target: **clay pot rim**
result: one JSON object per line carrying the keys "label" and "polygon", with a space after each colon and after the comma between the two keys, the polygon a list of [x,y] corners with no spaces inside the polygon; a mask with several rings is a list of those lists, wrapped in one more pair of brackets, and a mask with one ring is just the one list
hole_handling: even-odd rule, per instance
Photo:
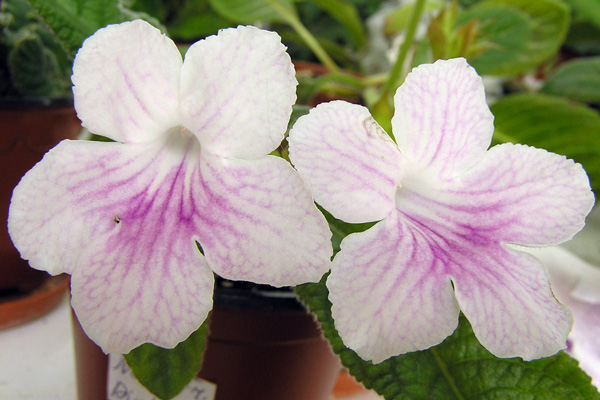
{"label": "clay pot rim", "polygon": [[46,314],[55,308],[66,296],[70,283],[70,276],[63,274],[55,276],[48,276],[46,280],[38,287],[30,293],[11,300],[0,302],[0,330],[17,326],[30,322]]}
{"label": "clay pot rim", "polygon": [[218,277],[216,283],[213,297],[214,305],[219,306],[268,311],[276,310],[283,311],[306,311],[306,309],[298,299],[293,289],[289,287],[276,288],[271,286],[239,281],[229,281]]}
{"label": "clay pot rim", "polygon": [[50,97],[24,96],[0,96],[0,109],[20,109],[43,108],[56,108],[69,106],[73,106],[73,97],[71,94],[70,96]]}

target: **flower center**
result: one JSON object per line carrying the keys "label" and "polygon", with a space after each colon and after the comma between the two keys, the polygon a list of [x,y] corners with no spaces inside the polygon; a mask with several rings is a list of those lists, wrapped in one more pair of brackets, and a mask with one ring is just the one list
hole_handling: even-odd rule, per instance
{"label": "flower center", "polygon": [[172,157],[174,162],[181,162],[182,159],[192,160],[196,159],[200,152],[200,144],[194,133],[182,125],[177,125],[167,130],[165,146],[168,152]]}
{"label": "flower center", "polygon": [[176,138],[189,138],[194,136],[192,132],[188,129],[182,125],[177,125],[167,130],[166,134],[169,138],[170,141]]}
{"label": "flower center", "polygon": [[173,129],[176,129],[180,136],[185,137],[192,137],[194,136],[192,132],[188,129],[181,125],[179,125]]}

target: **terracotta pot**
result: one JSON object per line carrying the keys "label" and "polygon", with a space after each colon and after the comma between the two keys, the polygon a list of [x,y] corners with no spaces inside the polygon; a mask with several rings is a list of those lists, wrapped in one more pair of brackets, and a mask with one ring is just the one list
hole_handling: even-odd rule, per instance
{"label": "terracotta pot", "polygon": [[[13,190],[25,173],[41,160],[45,153],[63,139],[76,138],[82,128],[72,104],[72,99],[46,99],[0,98],[0,169],[2,173],[0,181],[0,220],[6,221],[8,217],[8,210]],[[13,245],[8,234],[7,225],[3,221],[0,228],[0,303],[22,298],[32,292],[41,290],[50,277],[47,273],[30,268],[26,261],[22,260]],[[13,321],[0,321],[0,327],[14,325]],[[30,312],[30,319],[40,316]],[[27,322],[23,318],[20,322]]]}
{"label": "terracotta pot", "polygon": [[74,312],[72,312],[73,337],[75,352],[75,367],[77,391],[77,399],[82,400],[107,400],[108,371],[109,361],[108,356],[91,340],[87,336],[83,330]]}
{"label": "terracotta pot", "polygon": [[217,385],[216,400],[257,400],[261,399],[282,400],[325,400],[330,398],[341,367],[339,358],[333,354],[329,344],[324,338],[313,316],[304,309],[290,291],[272,291],[263,286],[252,285],[249,289],[218,287],[215,292],[215,305],[210,317],[209,332],[202,366],[198,376]]}

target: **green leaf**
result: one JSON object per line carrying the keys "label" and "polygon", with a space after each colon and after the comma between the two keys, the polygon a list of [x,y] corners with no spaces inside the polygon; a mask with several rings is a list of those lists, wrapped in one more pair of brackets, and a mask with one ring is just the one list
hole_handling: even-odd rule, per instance
{"label": "green leaf", "polygon": [[178,395],[196,375],[200,368],[206,339],[208,324],[208,317],[198,330],[191,334],[189,338],[179,344],[173,349],[164,349],[151,344],[143,344],[124,356],[128,364],[138,381],[161,400],[168,400]]}
{"label": "green leaf", "polygon": [[595,57],[591,58],[580,58],[563,64],[552,73],[546,80],[541,90],[543,93],[566,97],[583,102],[594,103],[600,103],[600,57]]}
{"label": "green leaf", "polygon": [[282,22],[287,23],[289,19],[282,15],[281,9],[290,15],[296,15],[296,11],[294,6],[292,0],[208,0],[214,11],[221,15],[222,17],[237,23],[250,24],[258,22]]}
{"label": "green leaf", "polygon": [[5,82],[11,85],[10,93],[18,95],[43,96],[47,97],[66,96],[71,95],[71,71],[72,59],[67,53],[51,31],[38,16],[27,0],[6,0],[1,4],[0,25],[2,32],[0,39],[4,63],[3,67],[9,69],[8,77],[10,82]]}
{"label": "green leaf", "polygon": [[600,2],[597,0],[566,0],[566,2],[570,4],[577,16],[582,18],[592,23],[597,27],[600,28]]}
{"label": "green leaf", "polygon": [[43,21],[55,32],[57,37],[73,58],[84,40],[97,30],[107,25],[126,21],[141,18],[160,28],[160,23],[146,14],[134,12],[123,7],[120,0],[96,0],[92,1],[78,0],[29,0],[34,9],[36,9]]}
{"label": "green leaf", "polygon": [[[36,21],[35,17],[31,15],[32,10],[27,0],[4,0],[0,5],[0,11],[2,14],[3,19],[0,25],[4,28],[9,28],[2,33],[5,35],[11,31],[17,31],[28,24]],[[2,41],[6,41],[6,37],[1,37]]]}
{"label": "green leaf", "polygon": [[595,387],[591,385],[591,380],[578,366],[577,361],[563,352],[552,357],[524,363],[521,359],[500,359],[495,357],[479,344],[467,320],[461,316],[458,329],[441,344],[429,349],[391,358],[377,365],[364,361],[353,351],[344,346],[334,326],[327,289],[323,281],[317,284],[307,284],[297,287],[297,293],[300,298],[317,317],[334,351],[340,355],[342,362],[356,379],[388,399],[417,400],[421,399],[460,400],[506,399],[569,400],[600,399],[600,395]]}
{"label": "green leaf", "polygon": [[[497,47],[489,49],[468,60],[480,74],[507,75],[524,72],[546,60],[556,53],[566,36],[570,22],[570,15],[568,7],[558,0],[488,0],[476,4],[469,12],[475,17],[481,17],[481,29]],[[515,12],[528,24],[529,32],[525,34],[521,25],[517,20]],[[515,45],[516,38],[524,43],[524,47],[515,51],[508,46]],[[523,37],[508,37],[509,33],[502,31],[507,27],[515,31],[509,35],[523,34]],[[504,14],[509,8],[513,12],[510,18]],[[508,55],[508,60],[502,60],[501,54]],[[491,11],[492,8],[501,11]]]}
{"label": "green leaf", "polygon": [[28,35],[17,42],[9,55],[8,61],[11,71],[13,81],[19,92],[28,95],[50,97],[63,95],[69,91],[70,83],[64,74],[54,53],[47,47],[43,43],[37,35]]}
{"label": "green leaf", "polygon": [[523,13],[508,7],[488,7],[484,8],[477,8],[461,13],[457,22],[458,27],[464,26],[470,21],[475,20],[479,21],[477,27],[484,39],[484,45],[489,47],[485,50],[468,59],[470,64],[481,74],[493,74],[497,71],[502,70],[516,62],[525,50],[526,44],[530,39],[532,32],[528,18]]}
{"label": "green leaf", "polygon": [[494,142],[499,143],[506,142],[521,143],[545,149],[568,157],[582,164],[587,172],[594,190],[600,189],[600,115],[595,111],[581,104],[558,97],[539,94],[517,94],[504,97],[490,107],[495,117],[495,125]]}
{"label": "green leaf", "polygon": [[357,48],[362,48],[366,41],[364,26],[357,10],[355,6],[343,0],[310,0],[328,13],[341,24],[346,28]]}
{"label": "green leaf", "polygon": [[171,38],[193,42],[210,35],[217,34],[219,30],[231,26],[231,23],[223,18],[210,7],[207,0],[203,1],[186,1],[182,8],[179,8],[173,18],[167,25],[169,34]]}
{"label": "green leaf", "polygon": [[[128,9],[135,11],[139,11],[144,12],[152,16],[158,20],[163,21],[167,21],[171,15],[170,14],[169,3],[171,3],[170,1],[160,0],[122,0],[122,5]],[[182,2],[178,2],[179,7],[185,8],[189,3],[188,1]]]}
{"label": "green leaf", "polygon": [[352,224],[339,220],[334,217],[327,211],[321,207],[317,205],[319,209],[325,217],[329,225],[330,229],[332,233],[332,240],[331,238],[334,254],[340,251],[340,245],[342,240],[348,235],[352,233],[362,232],[368,229],[373,226],[377,222],[372,222],[356,224]]}
{"label": "green leaf", "polygon": [[600,55],[600,28],[588,22],[575,20],[572,24],[564,44],[565,49],[577,55],[586,55],[593,56]]}

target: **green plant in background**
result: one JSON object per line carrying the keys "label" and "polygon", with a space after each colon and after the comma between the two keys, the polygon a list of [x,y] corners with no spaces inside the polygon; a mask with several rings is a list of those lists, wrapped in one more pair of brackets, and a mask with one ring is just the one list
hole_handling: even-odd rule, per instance
{"label": "green plant in background", "polygon": [[[494,143],[522,143],[562,154],[584,165],[590,178],[592,189],[597,193],[600,186],[600,116],[597,108],[600,101],[600,3],[594,0],[417,0],[413,2],[393,2],[357,0],[131,0],[121,3],[116,1],[30,0],[45,25],[34,15],[26,2],[12,0],[3,4],[2,24],[4,31],[2,51],[8,50],[8,39],[26,38],[30,41],[52,44],[38,52],[57,59],[47,62],[65,77],[70,76],[70,61],[84,39],[107,24],[143,16],[159,25],[183,45],[215,33],[221,28],[243,24],[252,24],[279,32],[295,61],[304,60],[324,66],[326,72],[298,74],[300,103],[306,104],[319,95],[350,98],[367,106],[376,120],[390,133],[390,121],[394,112],[392,96],[413,66],[441,59],[463,56],[482,76],[492,78],[499,88],[499,95],[490,107],[495,117]],[[600,395],[574,360],[565,353],[533,362],[496,358],[480,345],[467,320],[461,317],[459,329],[439,346],[391,358],[375,366],[344,346],[333,325],[327,289],[323,283],[299,286],[298,295],[317,316],[327,337],[348,368],[361,382],[389,399],[449,398],[488,398],[485,394],[494,393],[496,398],[599,399]],[[174,353],[147,344],[125,356],[138,379],[154,393],[165,399],[175,396],[186,385],[184,381],[166,383],[157,378],[161,372],[148,366],[154,364],[177,366],[191,375],[185,365],[199,365],[200,350],[192,361],[184,348],[201,348],[204,325],[192,341],[182,343]],[[325,213],[333,233],[334,250],[338,251],[341,240],[350,233],[362,231],[371,226],[347,224]],[[365,60],[374,54],[376,35],[379,39],[381,63],[375,70],[366,66]],[[29,27],[21,33],[14,26],[18,16],[19,21],[36,20],[38,28]],[[308,107],[296,107],[293,118],[308,112]],[[61,86],[62,93],[70,87],[68,82]],[[34,33],[41,35],[36,40],[28,38]]]}
{"label": "green plant in background", "polygon": [[51,97],[69,95],[71,91],[71,85],[70,81],[72,58],[62,46],[53,33],[37,15],[35,11],[26,0],[8,0],[2,2],[0,17],[0,27],[2,34],[0,38],[0,52],[2,60],[0,67],[0,96],[42,96]]}
{"label": "green plant in background", "polygon": [[1,2],[0,15],[0,54],[2,61],[0,65],[0,96],[25,96],[54,97],[71,95],[71,70],[74,56],[84,39],[92,34],[98,29],[109,24],[140,18],[145,19],[156,25],[160,25],[157,20],[141,12],[133,11],[121,5],[120,1],[115,0],[83,2],[73,2],[37,0],[5,0]]}

